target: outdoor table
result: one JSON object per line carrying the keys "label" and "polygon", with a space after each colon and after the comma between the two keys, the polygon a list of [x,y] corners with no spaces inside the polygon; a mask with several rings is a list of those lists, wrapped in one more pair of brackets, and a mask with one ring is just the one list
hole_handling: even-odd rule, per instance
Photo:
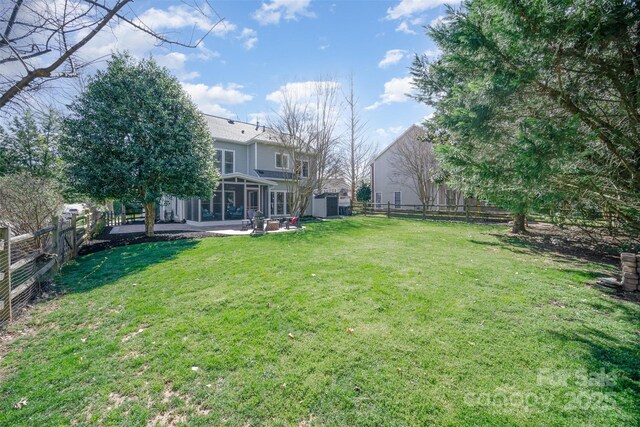
{"label": "outdoor table", "polygon": [[267,220],[267,224],[266,231],[274,231],[279,229],[280,227],[280,221],[278,220]]}

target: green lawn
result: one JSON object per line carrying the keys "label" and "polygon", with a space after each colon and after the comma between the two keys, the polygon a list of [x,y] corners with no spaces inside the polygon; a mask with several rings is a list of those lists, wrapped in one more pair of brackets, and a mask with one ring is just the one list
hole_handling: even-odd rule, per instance
{"label": "green lawn", "polygon": [[[68,294],[37,306],[24,322],[11,327],[26,329],[25,335],[9,345],[0,363],[0,425],[239,425],[356,425],[360,426],[443,425],[546,425],[638,425],[640,414],[640,306],[620,300],[586,284],[607,267],[539,253],[509,238],[501,227],[365,218],[311,223],[305,231],[259,237],[214,238],[129,246],[87,256],[66,268],[58,282]],[[13,407],[24,398],[27,403],[18,410]]]}

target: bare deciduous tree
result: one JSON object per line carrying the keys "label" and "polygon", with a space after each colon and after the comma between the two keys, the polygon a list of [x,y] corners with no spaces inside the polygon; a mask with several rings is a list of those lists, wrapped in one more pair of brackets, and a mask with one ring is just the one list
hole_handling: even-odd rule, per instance
{"label": "bare deciduous tree", "polygon": [[364,136],[364,131],[367,124],[361,120],[358,108],[358,100],[355,96],[354,89],[353,75],[350,75],[349,85],[349,92],[344,94],[344,101],[346,105],[347,113],[347,137],[343,139],[342,148],[344,153],[343,172],[345,179],[351,190],[351,196],[352,202],[356,202],[356,188],[359,183],[363,182],[367,174],[367,169],[369,164],[373,159],[376,150],[375,146],[368,143]]}
{"label": "bare deciduous tree", "polygon": [[428,205],[433,203],[435,197],[432,193],[432,188],[434,184],[434,178],[439,172],[439,165],[433,151],[433,145],[429,134],[417,127],[413,127],[411,132],[406,133],[402,139],[395,144],[391,162],[394,169],[392,179],[397,182],[411,185],[421,203],[423,216],[425,216],[428,209]]}
{"label": "bare deciduous tree", "polygon": [[21,234],[36,231],[49,225],[53,217],[60,214],[63,206],[63,202],[59,187],[53,179],[41,177],[35,177],[26,172],[0,177],[0,226],[11,226],[14,234]]}
{"label": "bare deciduous tree", "polygon": [[[309,94],[300,94],[291,89],[283,88],[280,103],[280,110],[275,113],[275,119],[270,122],[270,126],[275,132],[275,136],[282,146],[281,153],[287,155],[292,163],[281,167],[286,177],[286,186],[289,210],[294,214],[304,214],[308,206],[310,198],[314,192],[320,190],[328,178],[335,176],[339,170],[339,156],[337,152],[338,140],[335,135],[338,118],[338,83],[329,80],[315,82]],[[309,161],[308,168],[304,166],[303,161]]]}
{"label": "bare deciduous tree", "polygon": [[326,79],[322,81],[316,81],[312,96],[315,106],[312,112],[312,122],[311,147],[315,157],[312,167],[312,171],[315,184],[314,190],[320,191],[325,185],[326,180],[338,176],[340,169],[339,141],[336,135],[336,129],[340,114],[339,97],[339,84],[332,79]]}
{"label": "bare deciduous tree", "polygon": [[308,197],[312,194],[313,186],[310,177],[303,181],[303,172],[301,168],[291,167],[295,165],[297,160],[302,161],[301,157],[311,155],[311,134],[308,105],[299,101],[291,91],[283,90],[280,109],[276,114],[276,118],[270,123],[270,127],[275,131],[275,138],[281,145],[280,154],[285,156],[292,161],[293,165],[286,164],[281,162],[281,169],[286,177],[285,184],[288,198],[287,202],[290,212],[294,214],[298,212],[302,213],[306,210]]}
{"label": "bare deciduous tree", "polygon": [[[82,58],[78,52],[102,30],[110,25],[124,23],[154,38],[158,44],[170,44],[190,48],[198,47],[204,38],[223,20],[217,16],[209,29],[195,39],[186,42],[171,38],[141,21],[130,6],[133,0],[9,0],[0,4],[0,111],[11,105],[18,108],[28,103],[28,93],[35,91],[56,80],[79,77],[79,71],[99,58]],[[216,13],[206,4],[193,3],[191,6],[196,13],[209,19],[208,15]]]}

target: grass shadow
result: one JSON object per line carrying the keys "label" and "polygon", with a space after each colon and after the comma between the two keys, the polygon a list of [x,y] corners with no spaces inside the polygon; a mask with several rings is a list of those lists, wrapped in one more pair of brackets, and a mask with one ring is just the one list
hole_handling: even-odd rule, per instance
{"label": "grass shadow", "polygon": [[604,264],[612,266],[617,264],[620,260],[613,254],[582,247],[578,247],[549,241],[551,239],[532,239],[531,236],[523,236],[495,233],[488,234],[498,240],[496,242],[482,241],[473,239],[469,240],[473,244],[496,247],[507,250],[520,255],[551,255],[557,261],[567,263],[577,263],[575,262]]}
{"label": "grass shadow", "polygon": [[[583,349],[587,349],[588,353],[583,359],[588,376],[597,380],[602,373],[609,374],[610,383],[588,386],[584,386],[584,392],[613,392],[624,395],[630,408],[635,408],[636,413],[640,416],[640,339],[625,340],[606,333],[602,330],[589,327],[583,327],[578,330],[569,332],[547,331],[553,338],[561,341],[579,343]],[[631,321],[638,322],[637,311],[624,314],[632,317]]]}
{"label": "grass shadow", "polygon": [[60,273],[57,281],[61,286],[63,292],[86,292],[109,283],[115,282],[123,277],[142,271],[152,265],[164,262],[176,257],[179,253],[192,248],[199,244],[199,240],[187,239],[123,246],[83,256],[64,267]]}
{"label": "grass shadow", "polygon": [[565,239],[544,235],[540,235],[533,233],[525,235],[520,235],[493,233],[492,235],[508,247],[524,249],[534,253],[540,254],[544,253],[553,255],[555,259],[571,262],[578,260],[589,262],[614,265],[619,261],[616,254],[604,251],[600,248],[587,247]]}
{"label": "grass shadow", "polygon": [[384,223],[375,219],[370,221],[365,217],[358,217],[355,221],[353,216],[343,218],[304,220],[301,225],[305,227],[304,232],[273,234],[278,236],[278,238],[296,241],[308,240],[312,238],[315,239],[319,237],[327,237],[335,235],[350,235],[351,233],[360,231],[364,232],[374,229],[382,229],[386,227]]}

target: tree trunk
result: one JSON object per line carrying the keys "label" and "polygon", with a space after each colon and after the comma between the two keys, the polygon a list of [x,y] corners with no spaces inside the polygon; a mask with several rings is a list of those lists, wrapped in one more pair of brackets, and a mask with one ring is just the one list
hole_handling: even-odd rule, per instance
{"label": "tree trunk", "polygon": [[517,213],[513,215],[515,216],[514,217],[512,229],[512,233],[517,234],[521,234],[526,233],[526,215],[523,213]]}
{"label": "tree trunk", "polygon": [[144,202],[145,216],[145,235],[151,237],[155,236],[154,235],[155,211],[155,202]]}

